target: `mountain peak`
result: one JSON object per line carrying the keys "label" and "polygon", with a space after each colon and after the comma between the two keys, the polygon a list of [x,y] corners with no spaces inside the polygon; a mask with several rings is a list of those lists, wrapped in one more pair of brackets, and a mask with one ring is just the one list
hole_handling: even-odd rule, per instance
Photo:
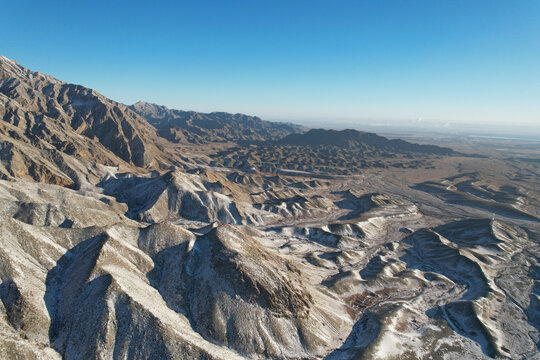
{"label": "mountain peak", "polygon": [[4,56],[0,55],[0,79],[15,78],[21,80],[30,80],[34,82],[39,81],[45,81],[57,84],[65,83],[49,75],[44,74],[39,72],[36,72],[22,66],[15,61],[8,58]]}
{"label": "mountain peak", "polygon": [[143,111],[150,111],[158,109],[168,110],[168,108],[164,105],[160,105],[153,103],[148,102],[141,100],[128,107],[133,109],[137,109]]}
{"label": "mountain peak", "polygon": [[16,61],[10,59],[2,55],[0,55],[0,62],[8,62],[15,63],[16,65]]}

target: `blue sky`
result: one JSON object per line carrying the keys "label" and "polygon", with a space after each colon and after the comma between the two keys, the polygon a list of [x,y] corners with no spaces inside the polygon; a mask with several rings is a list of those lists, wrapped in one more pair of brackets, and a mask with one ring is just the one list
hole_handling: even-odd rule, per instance
{"label": "blue sky", "polygon": [[352,123],[362,121],[420,121],[446,123],[510,124],[514,126],[540,126],[540,0],[499,0],[323,1],[265,0],[235,1],[132,1],[116,0],[83,2],[50,0],[38,1],[1,1],[0,53],[32,69],[50,74],[60,79],[94,88],[110,98],[129,104],[140,99],[182,109],[239,112],[258,115],[266,119]]}

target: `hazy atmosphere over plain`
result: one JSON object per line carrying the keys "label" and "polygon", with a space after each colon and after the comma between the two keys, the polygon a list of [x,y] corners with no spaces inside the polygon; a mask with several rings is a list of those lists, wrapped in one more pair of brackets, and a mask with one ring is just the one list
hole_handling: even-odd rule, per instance
{"label": "hazy atmosphere over plain", "polygon": [[129,104],[143,100],[182,109],[239,112],[257,115],[266,119],[351,125],[374,122],[401,121],[434,123],[443,126],[465,123],[485,124],[487,129],[506,124],[537,133],[540,121],[540,2],[535,0],[519,1],[253,1],[90,1],[2,1],[0,53],[32,69],[96,89],[112,99]]}

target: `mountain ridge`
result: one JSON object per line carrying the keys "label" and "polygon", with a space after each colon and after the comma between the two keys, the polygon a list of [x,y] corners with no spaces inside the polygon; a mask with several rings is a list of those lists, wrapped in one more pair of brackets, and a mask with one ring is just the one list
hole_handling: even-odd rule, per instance
{"label": "mountain ridge", "polygon": [[220,142],[257,141],[274,140],[292,133],[303,131],[304,127],[295,124],[266,121],[259,117],[237,113],[217,112],[205,113],[172,109],[165,106],[140,101],[128,107],[144,118],[157,129],[159,135],[173,142],[184,142],[197,143]]}
{"label": "mountain ridge", "polygon": [[361,131],[353,129],[336,130],[330,129],[311,129],[306,132],[301,134],[291,134],[275,142],[284,145],[299,145],[316,146],[327,145],[345,148],[366,148],[371,147],[378,148],[382,150],[388,150],[400,152],[409,152],[428,153],[446,155],[456,154],[452,149],[441,147],[434,145],[422,145],[409,142],[399,139],[389,139],[374,133]]}
{"label": "mountain ridge", "polygon": [[[0,146],[4,151],[0,172],[3,178],[18,177],[73,186],[88,175],[79,171],[92,163],[126,168],[138,167],[161,168],[169,166],[175,162],[174,157],[163,146],[153,127],[141,117],[122,104],[109,99],[92,89],[79,85],[66,83],[55,78],[23,67],[12,60],[2,57],[0,61],[0,115],[3,120],[0,124]],[[26,169],[20,168],[22,163]]]}

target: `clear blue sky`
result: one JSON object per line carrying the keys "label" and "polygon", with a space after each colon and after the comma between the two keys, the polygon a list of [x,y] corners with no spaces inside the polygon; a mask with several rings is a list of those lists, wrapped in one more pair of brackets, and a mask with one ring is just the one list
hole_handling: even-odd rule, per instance
{"label": "clear blue sky", "polygon": [[130,104],[140,99],[177,108],[201,111],[224,111],[254,114],[267,119],[300,121],[334,119],[345,122],[361,119],[422,119],[431,121],[540,126],[540,0],[488,0],[334,1],[304,0],[136,1],[112,0],[104,1],[13,0],[1,2],[0,53],[32,69],[50,74],[62,80],[88,86],[115,100]]}

